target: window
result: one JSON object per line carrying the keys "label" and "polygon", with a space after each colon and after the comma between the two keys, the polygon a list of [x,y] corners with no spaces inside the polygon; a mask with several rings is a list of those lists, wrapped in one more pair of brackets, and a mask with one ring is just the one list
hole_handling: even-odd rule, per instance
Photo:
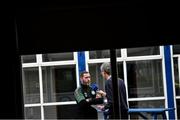
{"label": "window", "polygon": [[41,111],[40,107],[26,107],[25,110],[25,118],[28,119],[41,119]]}
{"label": "window", "polygon": [[59,119],[60,115],[59,117],[61,111],[59,111],[59,107],[61,106],[46,106],[44,107],[45,119]]}
{"label": "window", "polygon": [[75,65],[67,65],[65,66],[58,66],[42,67],[43,75],[43,88],[44,98],[44,102],[59,102],[70,101],[74,101],[74,94],[73,96],[74,91],[76,88],[76,77],[75,73],[76,73],[75,69]]}
{"label": "window", "polygon": [[43,61],[43,62],[56,61],[70,60],[73,60],[73,52],[68,52],[64,53],[56,53],[44,54],[42,55]]}
{"label": "window", "polygon": [[175,81],[175,89],[177,97],[179,94],[180,96],[180,85],[179,76],[178,63],[178,58],[174,58],[174,73],[175,77],[174,75]]}
{"label": "window", "polygon": [[138,56],[153,55],[159,55],[160,54],[159,47],[159,46],[155,47],[144,47],[132,48],[128,48],[127,51],[127,55],[130,56]]}
{"label": "window", "polygon": [[32,63],[36,62],[36,56],[34,55],[24,55],[21,57],[22,63]]}
{"label": "window", "polygon": [[104,90],[105,82],[106,81],[102,78],[101,74],[100,67],[102,63],[98,63],[96,64],[89,64],[89,71],[91,75],[91,83],[96,83],[98,85],[99,89]]}
{"label": "window", "polygon": [[180,54],[180,45],[173,45],[173,54]]}
{"label": "window", "polygon": [[177,111],[177,115],[179,119],[180,117],[180,99],[176,99]]}
{"label": "window", "polygon": [[[28,119],[39,119],[48,118],[53,119],[59,118],[60,113],[59,109],[55,109],[57,105],[61,106],[59,102],[63,105],[67,105],[70,100],[71,104],[75,104],[74,94],[74,90],[75,90],[77,86],[76,65],[77,62],[75,61],[74,57],[75,52],[68,53],[59,53],[47,54],[27,55],[23,55],[22,58],[22,68],[23,90],[24,95],[25,111],[25,118]],[[37,59],[37,61],[36,62],[33,60]]]}
{"label": "window", "polygon": [[[165,103],[164,100],[155,100],[151,101],[135,101],[129,102],[129,106],[132,108],[164,108],[165,106],[164,107]],[[130,119],[142,119],[139,115],[135,114],[131,114],[130,117]],[[151,119],[152,118],[153,119],[151,115],[146,113],[143,113],[146,117]],[[162,116],[158,116],[158,119],[162,119]]]}
{"label": "window", "polygon": [[40,103],[40,94],[39,81],[39,77],[38,68],[23,68],[23,84],[24,100],[25,104],[38,103]]}
{"label": "window", "polygon": [[177,117],[179,120],[180,116],[179,113],[180,115],[180,96],[179,98],[180,94],[180,54],[179,56],[180,52],[180,45],[173,45],[173,58],[174,72],[174,80],[175,84],[174,82],[176,95],[176,101],[177,113]]}
{"label": "window", "polygon": [[[98,50],[96,51],[89,51],[89,58],[92,59],[106,58],[110,58],[110,50]],[[115,52],[117,53],[117,57],[121,57],[121,52],[122,51],[118,50]]]}
{"label": "window", "polygon": [[127,72],[128,86],[129,96],[130,98],[143,97],[152,97],[163,96],[164,92],[163,93],[163,88],[162,67],[161,60],[143,60],[141,61],[133,61],[127,62]]}

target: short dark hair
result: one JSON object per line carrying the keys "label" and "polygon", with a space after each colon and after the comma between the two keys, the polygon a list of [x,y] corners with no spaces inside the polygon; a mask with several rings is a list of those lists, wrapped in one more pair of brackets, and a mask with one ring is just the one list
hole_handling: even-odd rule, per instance
{"label": "short dark hair", "polygon": [[110,63],[105,62],[105,63],[102,64],[100,68],[102,73],[103,72],[104,72],[108,74],[109,76],[111,73],[111,68]]}
{"label": "short dark hair", "polygon": [[81,79],[84,75],[85,74],[90,73],[87,71],[82,71],[80,74]]}

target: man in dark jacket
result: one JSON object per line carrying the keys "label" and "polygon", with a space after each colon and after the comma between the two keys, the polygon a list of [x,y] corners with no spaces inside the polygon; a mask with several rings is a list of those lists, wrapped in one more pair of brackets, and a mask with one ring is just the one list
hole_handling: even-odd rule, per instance
{"label": "man in dark jacket", "polygon": [[[109,117],[109,119],[113,118],[113,92],[112,85],[111,72],[110,63],[103,63],[101,66],[101,73],[104,79],[106,80],[105,85],[105,89],[107,100],[107,104],[103,107],[99,108],[103,110],[109,109],[108,113]],[[123,80],[119,78],[118,79],[118,85],[119,89],[118,87],[120,94],[120,98],[121,114],[121,119],[128,119],[128,108],[126,94],[126,88]]]}
{"label": "man in dark jacket", "polygon": [[103,98],[103,97],[98,98],[96,97],[97,93],[97,91],[93,89],[90,85],[91,82],[90,73],[86,71],[85,71],[80,74],[80,79],[81,83],[80,87],[77,88],[74,93],[75,99],[79,107],[79,115],[81,115],[80,119],[97,119],[97,113],[96,109],[94,109],[91,105],[103,104],[104,99]]}

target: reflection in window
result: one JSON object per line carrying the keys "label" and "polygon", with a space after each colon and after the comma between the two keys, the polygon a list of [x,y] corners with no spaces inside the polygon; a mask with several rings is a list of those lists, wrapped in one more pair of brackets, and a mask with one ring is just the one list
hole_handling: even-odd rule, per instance
{"label": "reflection in window", "polygon": [[173,54],[180,54],[180,45],[173,45]]}
{"label": "reflection in window", "polygon": [[118,77],[124,80],[123,65],[123,63],[122,62],[118,62],[117,64],[117,68],[118,70],[117,71]]}
{"label": "reflection in window", "polygon": [[158,45],[157,47],[144,47],[132,48],[128,48],[127,51],[127,55],[130,56],[137,56],[152,55],[159,55],[160,53]]}
{"label": "reflection in window", "polygon": [[58,61],[69,60],[73,60],[73,52],[68,52],[64,53],[57,53],[43,54],[42,57],[44,62],[53,61]]}
{"label": "reflection in window", "polygon": [[127,72],[128,86],[129,96],[130,98],[143,97],[152,97],[163,96],[163,82],[162,67],[161,60],[150,60],[152,61],[146,60],[147,61],[143,60],[144,61],[139,61],[127,62]]}
{"label": "reflection in window", "polygon": [[42,67],[43,75],[43,85],[44,101],[47,102],[58,102],[69,101],[73,101],[74,99],[73,93],[76,88],[76,76],[75,65],[70,65],[68,66],[54,66]]}
{"label": "reflection in window", "polygon": [[45,119],[59,119],[59,116],[61,111],[58,112],[59,108],[58,110],[58,106],[46,106],[44,107],[44,111],[45,115],[44,113],[45,117],[44,115]]}
{"label": "reflection in window", "polygon": [[23,84],[24,100],[25,104],[36,103],[40,103],[40,94],[39,81],[38,68],[23,68],[22,74],[23,78]]}
{"label": "reflection in window", "polygon": [[36,55],[24,55],[20,57],[22,58],[21,59],[22,63],[32,63],[36,62]]}
{"label": "reflection in window", "polygon": [[176,99],[177,112],[177,116],[178,120],[180,119],[180,99]]}
{"label": "reflection in window", "polygon": [[[67,120],[71,119],[72,120],[77,119],[78,114],[79,112],[77,110],[77,105],[69,105],[71,106],[67,105],[57,105],[53,106],[44,106],[44,117],[45,119],[54,120],[60,120],[63,119],[61,120],[69,119]],[[70,112],[74,111],[73,112],[73,113]]]}
{"label": "reflection in window", "polygon": [[26,107],[25,110],[25,119],[41,119],[41,112],[40,107]]}
{"label": "reflection in window", "polygon": [[95,64],[89,64],[89,71],[91,75],[91,83],[96,83],[98,85],[99,89],[105,90],[104,89],[105,83],[105,81],[102,77],[100,69],[100,67],[102,63],[99,63]]}
{"label": "reflection in window", "polygon": [[174,58],[174,71],[175,85],[176,95],[180,95],[180,87],[179,78],[178,65],[178,59],[176,58]]}
{"label": "reflection in window", "polygon": [[[165,107],[164,104],[165,104],[163,99],[163,101],[161,100],[157,100],[159,101],[155,100],[153,101],[135,101],[129,102],[129,107],[132,108],[164,108]],[[135,114],[131,114],[130,117],[130,119],[142,119],[139,115]],[[147,116],[148,119],[153,119],[151,115],[152,114],[142,113],[146,116]],[[160,115],[158,115],[158,119],[162,119],[162,116]]]}
{"label": "reflection in window", "polygon": [[[110,50],[97,50],[95,51],[89,51],[89,58],[92,59],[105,58],[110,58]],[[117,56],[117,57],[121,57],[121,50],[119,49],[120,50],[116,50]]]}

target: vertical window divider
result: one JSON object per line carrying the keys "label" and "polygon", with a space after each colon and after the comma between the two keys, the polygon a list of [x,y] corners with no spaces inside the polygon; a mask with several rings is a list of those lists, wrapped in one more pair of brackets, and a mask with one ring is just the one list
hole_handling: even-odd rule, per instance
{"label": "vertical window divider", "polygon": [[[176,95],[175,84],[175,80],[174,75],[175,77],[174,71],[174,67],[173,54],[173,47],[174,46],[170,45],[170,50],[171,58],[171,62],[172,66],[171,64],[172,76],[172,83],[174,87],[173,86],[173,90],[174,96],[173,94],[174,98],[174,107],[177,108],[176,105]],[[175,117],[177,120],[177,112],[173,112],[175,113]]]}
{"label": "vertical window divider", "polygon": [[[127,68],[126,64],[127,54],[127,49],[121,49],[121,53],[123,62],[123,69],[124,73],[123,71],[124,76],[124,80],[126,87],[127,97],[126,95],[128,101],[129,91],[128,93],[128,88],[127,75]],[[129,107],[129,102],[127,103],[128,105]]]}
{"label": "vertical window divider", "polygon": [[[165,107],[167,108],[168,107],[167,100],[167,92],[166,79],[165,65],[164,54],[164,46],[162,47],[161,45],[160,51],[160,55],[163,56],[162,59],[162,63],[163,77],[163,83],[164,89],[165,103]],[[167,114],[166,114],[167,116],[169,115]]]}
{"label": "vertical window divider", "polygon": [[89,51],[85,51],[85,61],[86,71],[89,71],[88,63],[89,59]]}
{"label": "vertical window divider", "polygon": [[76,64],[76,86],[79,87],[80,85],[79,76],[78,63],[78,52],[74,52],[73,55],[74,55],[74,59]]}
{"label": "vertical window divider", "polygon": [[43,101],[43,88],[42,75],[42,69],[41,65],[42,61],[42,54],[37,54],[36,57],[38,65],[39,73],[39,78],[40,92],[40,103],[41,107],[40,105],[41,109],[41,119],[44,120],[44,114]]}
{"label": "vertical window divider", "polygon": [[163,47],[164,46],[160,46],[160,56],[162,57],[164,52]]}
{"label": "vertical window divider", "polygon": [[[178,70],[179,80],[179,84],[180,82],[180,56],[178,56]],[[180,88],[180,83],[179,86]]]}

